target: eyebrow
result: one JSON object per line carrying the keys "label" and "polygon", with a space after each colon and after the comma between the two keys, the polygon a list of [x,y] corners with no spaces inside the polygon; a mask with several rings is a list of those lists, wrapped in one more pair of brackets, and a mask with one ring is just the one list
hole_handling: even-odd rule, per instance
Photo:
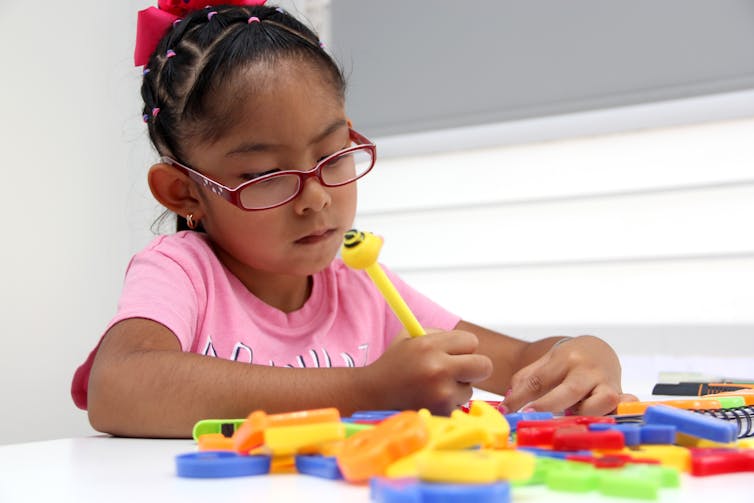
{"label": "eyebrow", "polygon": [[[237,154],[241,154],[270,151],[279,148],[279,144],[254,142],[247,142],[239,145],[227,152],[225,155],[229,156]],[[337,119],[318,134],[308,143],[311,145],[321,141],[347,124],[346,119]]]}

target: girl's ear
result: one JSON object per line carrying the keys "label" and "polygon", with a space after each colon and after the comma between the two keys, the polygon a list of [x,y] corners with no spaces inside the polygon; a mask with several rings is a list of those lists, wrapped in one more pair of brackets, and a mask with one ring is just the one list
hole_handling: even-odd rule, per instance
{"label": "girl's ear", "polygon": [[196,186],[187,175],[172,165],[164,163],[158,163],[151,167],[148,174],[148,184],[155,199],[168,209],[181,216],[192,214],[196,221],[201,220],[201,205],[199,200]]}

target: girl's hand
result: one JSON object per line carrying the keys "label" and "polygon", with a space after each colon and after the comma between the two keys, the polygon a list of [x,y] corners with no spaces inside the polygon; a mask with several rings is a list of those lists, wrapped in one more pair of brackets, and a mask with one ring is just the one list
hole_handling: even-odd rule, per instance
{"label": "girl's hand", "polygon": [[581,336],[556,343],[550,350],[537,360],[515,373],[511,380],[511,388],[506,397],[504,404],[509,412],[514,412],[520,409],[525,410],[563,412],[567,414],[588,415],[601,415],[613,412],[619,402],[637,400],[635,396],[621,393],[621,370],[619,361],[615,353],[609,345],[600,339],[592,336]]}
{"label": "girl's hand", "polygon": [[432,332],[416,338],[400,338],[394,341],[377,361],[365,368],[364,381],[371,404],[381,409],[413,409],[426,408],[435,414],[447,414],[470,399],[473,383],[487,379],[492,371],[492,362],[487,356],[475,354],[478,344],[477,336],[469,332],[456,330],[447,332]]}

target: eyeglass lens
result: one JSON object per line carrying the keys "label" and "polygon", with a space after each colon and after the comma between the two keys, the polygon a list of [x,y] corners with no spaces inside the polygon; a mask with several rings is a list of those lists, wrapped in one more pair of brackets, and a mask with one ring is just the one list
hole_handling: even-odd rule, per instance
{"label": "eyeglass lens", "polygon": [[[275,206],[291,198],[298,192],[302,177],[294,174],[282,174],[273,176],[247,186],[240,193],[241,204],[248,209],[260,209]],[[371,151],[363,149],[341,154],[330,159],[321,166],[321,179],[324,185],[329,186],[343,185],[354,181],[364,175],[372,167],[372,158]]]}

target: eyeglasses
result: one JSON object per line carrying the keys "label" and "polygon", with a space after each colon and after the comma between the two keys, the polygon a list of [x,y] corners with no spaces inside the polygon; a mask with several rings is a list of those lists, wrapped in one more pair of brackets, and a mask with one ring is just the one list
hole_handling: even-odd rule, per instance
{"label": "eyeglasses", "polygon": [[175,166],[184,172],[193,180],[243,210],[252,211],[270,209],[283,205],[297,197],[301,192],[307,179],[314,176],[325,187],[337,187],[349,184],[364,176],[373,168],[376,157],[376,146],[364,136],[349,128],[349,137],[355,145],[336,152],[318,162],[314,167],[307,171],[283,170],[265,174],[243,183],[235,188],[230,188],[211,179],[199,172],[169,157],[161,157],[159,161]]}

